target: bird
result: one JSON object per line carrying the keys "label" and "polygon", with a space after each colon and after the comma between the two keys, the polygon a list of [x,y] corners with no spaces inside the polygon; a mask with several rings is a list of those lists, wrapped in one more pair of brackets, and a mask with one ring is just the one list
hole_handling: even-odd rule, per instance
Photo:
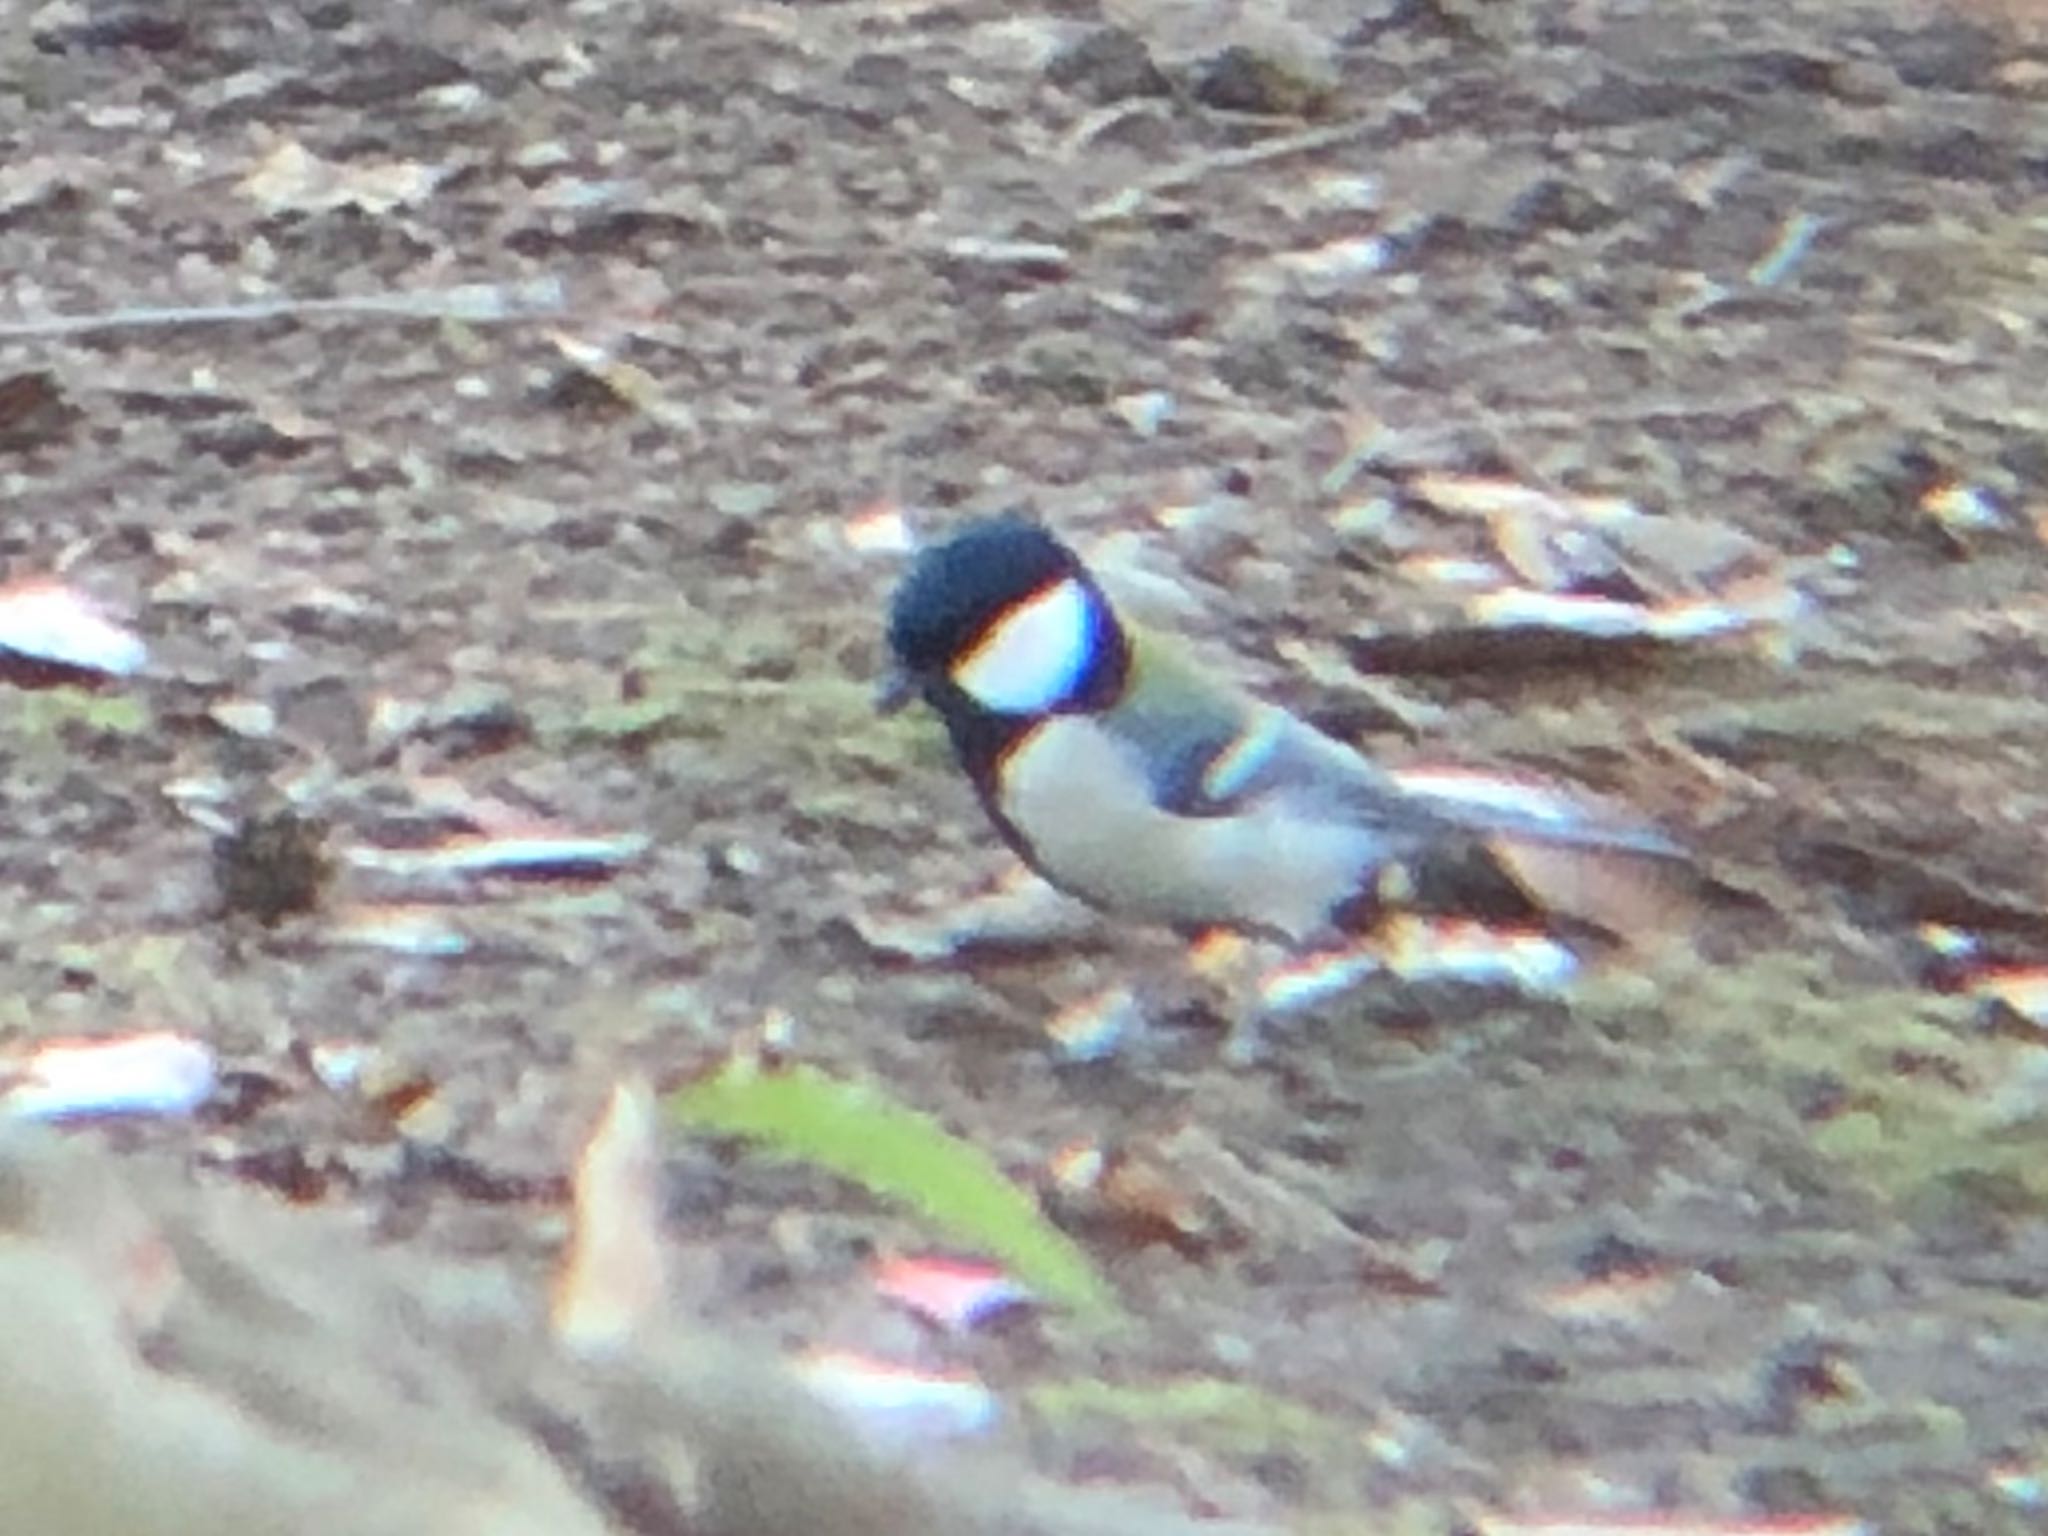
{"label": "bird", "polygon": [[1527,916],[1533,902],[1496,851],[1504,845],[1678,859],[1683,851],[1659,829],[1632,815],[1561,797],[1469,793],[1441,777],[1405,782],[1361,751],[1208,669],[1172,637],[1129,623],[1076,551],[1041,521],[1017,512],[975,517],[914,554],[889,603],[886,640],[890,663],[877,703],[892,712],[920,699],[936,714],[995,831],[1040,877],[1101,912],[1190,932],[1232,929],[1299,947],[1365,928],[1391,908],[1465,905]]}

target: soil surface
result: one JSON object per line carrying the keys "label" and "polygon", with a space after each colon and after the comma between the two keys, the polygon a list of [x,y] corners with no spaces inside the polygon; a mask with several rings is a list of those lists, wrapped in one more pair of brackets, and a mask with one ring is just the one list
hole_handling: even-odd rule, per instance
{"label": "soil surface", "polygon": [[[114,689],[18,689],[3,713],[6,1030],[15,1040],[175,1027],[222,1052],[225,1090],[197,1116],[93,1130],[136,1158],[363,1214],[376,1242],[547,1278],[575,1148],[619,1077],[683,1082],[779,1011],[804,1062],[891,1087],[1034,1185],[1077,1143],[1145,1167],[1200,1214],[1169,1230],[1067,1214],[1137,1320],[1104,1341],[1059,1317],[942,1346],[1012,1405],[1008,1435],[1047,1474],[1165,1489],[1189,1510],[1381,1532],[1602,1509],[1859,1516],[1887,1533],[2035,1530],[2048,1443],[2048,1074],[2031,1027],[1941,983],[1927,924],[1968,931],[2013,965],[2048,954],[2047,548],[2048,58],[2031,6],[1538,0],[1531,4],[617,0],[282,6],[195,0],[175,8],[59,3],[0,25],[0,553],[11,576],[54,572],[135,621],[152,665]],[[1171,937],[1109,925],[1073,943],[914,965],[862,936],[985,889],[1007,865],[929,720],[870,711],[893,559],[847,538],[850,519],[900,505],[916,528],[1017,504],[1142,573],[1224,668],[1383,757],[1533,770],[1633,803],[1693,848],[1718,884],[1686,957],[1614,965],[1567,999],[1371,986],[1277,1032],[1264,1061],[1234,1066]],[[1466,536],[1417,486],[1453,472],[1629,501],[1753,539],[1805,604],[1767,643],[1473,647],[1441,637],[1409,560]],[[668,1173],[691,1310],[801,1343],[870,1344],[869,1256],[932,1243],[915,1218],[841,1181],[679,1136]],[[618,870],[577,882],[481,880],[428,892],[463,953],[407,954],[372,919],[422,898],[418,875],[363,857],[518,818],[650,840]],[[215,848],[283,807],[321,823],[332,870],[303,912]],[[1063,1062],[1045,1033],[1057,1009],[1125,980],[1163,1002],[1111,1060]],[[316,1046],[370,1047],[405,1111],[322,1086]],[[235,320],[207,309],[279,298],[365,301]],[[66,331],[22,320],[186,308]]]}

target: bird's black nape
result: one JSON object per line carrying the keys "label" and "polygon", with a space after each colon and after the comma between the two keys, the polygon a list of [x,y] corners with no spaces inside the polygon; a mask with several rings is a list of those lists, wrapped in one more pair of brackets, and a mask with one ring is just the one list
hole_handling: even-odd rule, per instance
{"label": "bird's black nape", "polygon": [[888,642],[898,667],[914,678],[940,677],[957,657],[970,650],[993,622],[1019,602],[1069,577],[1088,579],[1075,553],[1041,525],[1019,514],[1006,514],[969,522],[942,541],[921,550],[894,594],[888,626]]}

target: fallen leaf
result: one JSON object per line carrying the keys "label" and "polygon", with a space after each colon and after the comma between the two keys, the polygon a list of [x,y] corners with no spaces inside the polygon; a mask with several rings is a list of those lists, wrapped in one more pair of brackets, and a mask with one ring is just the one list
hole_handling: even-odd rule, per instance
{"label": "fallen leaf", "polygon": [[15,1057],[0,1058],[0,1113],[24,1119],[53,1120],[124,1114],[182,1115],[191,1112],[211,1096],[218,1081],[214,1051],[202,1042],[173,1032],[159,1031],[104,1040],[48,1040]]}
{"label": "fallen leaf", "polygon": [[407,161],[344,163],[322,160],[296,141],[286,139],[273,148],[238,185],[239,192],[272,213],[290,212],[311,213],[353,207],[376,216],[426,199],[447,177],[450,169]]}
{"label": "fallen leaf", "polygon": [[109,677],[129,677],[142,669],[148,662],[147,646],[134,633],[114,621],[89,599],[59,581],[37,578],[0,586],[0,650],[31,661]]}
{"label": "fallen leaf", "polygon": [[673,1094],[668,1104],[682,1125],[697,1132],[741,1136],[773,1155],[812,1163],[921,1213],[955,1243],[993,1256],[1035,1292],[1097,1320],[1113,1318],[1119,1309],[1113,1295],[1084,1252],[1045,1218],[1036,1200],[1006,1177],[985,1152],[947,1131],[934,1120],[867,1085],[839,1080],[800,1065],[770,1071],[748,1060],[728,1065]]}
{"label": "fallen leaf", "polygon": [[615,1350],[626,1344],[636,1330],[661,1314],[666,1291],[667,1268],[661,1233],[660,1160],[653,1095],[644,1082],[630,1081],[616,1085],[601,1120],[582,1150],[574,1173],[571,1239],[554,1295],[553,1326],[557,1338],[573,1352],[587,1355]]}

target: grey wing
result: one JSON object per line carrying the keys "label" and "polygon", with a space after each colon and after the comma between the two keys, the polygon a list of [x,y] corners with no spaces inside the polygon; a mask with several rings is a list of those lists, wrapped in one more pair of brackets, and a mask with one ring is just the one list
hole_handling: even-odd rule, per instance
{"label": "grey wing", "polygon": [[1189,815],[1234,815],[1260,803],[1283,803],[1302,821],[1370,827],[1390,835],[1393,842],[1423,842],[1449,828],[1425,802],[1404,793],[1389,774],[1360,753],[1275,706],[1249,700],[1227,730],[1211,732],[1196,750],[1185,750],[1159,782],[1163,805]]}
{"label": "grey wing", "polygon": [[1181,764],[1174,787],[1189,814],[1228,814],[1260,799],[1282,798],[1305,819],[1375,827],[1395,846],[1413,847],[1458,834],[1509,837],[1559,846],[1680,858],[1685,852],[1663,832],[1627,810],[1540,781],[1485,773],[1444,770],[1386,770],[1352,748],[1273,705],[1254,704],[1227,739],[1213,744],[1197,763]]}
{"label": "grey wing", "polygon": [[1127,744],[1157,806],[1173,814],[1195,817],[1235,816],[1262,804],[1282,803],[1299,821],[1376,830],[1396,855],[1444,840],[1501,835],[1558,845],[1678,856],[1681,851],[1656,829],[1627,814],[1545,785],[1472,773],[1393,772],[1278,706],[1214,683],[1169,651],[1149,647],[1142,653],[1149,686],[1137,688],[1102,720],[1104,729]]}
{"label": "grey wing", "polygon": [[1148,637],[1134,648],[1134,679],[1116,705],[1101,716],[1102,729],[1125,745],[1145,778],[1154,804],[1171,814],[1199,818],[1233,817],[1279,799],[1303,821],[1377,828],[1400,813],[1402,797],[1384,772],[1353,750],[1283,710],[1218,681],[1171,646],[1152,644]]}

